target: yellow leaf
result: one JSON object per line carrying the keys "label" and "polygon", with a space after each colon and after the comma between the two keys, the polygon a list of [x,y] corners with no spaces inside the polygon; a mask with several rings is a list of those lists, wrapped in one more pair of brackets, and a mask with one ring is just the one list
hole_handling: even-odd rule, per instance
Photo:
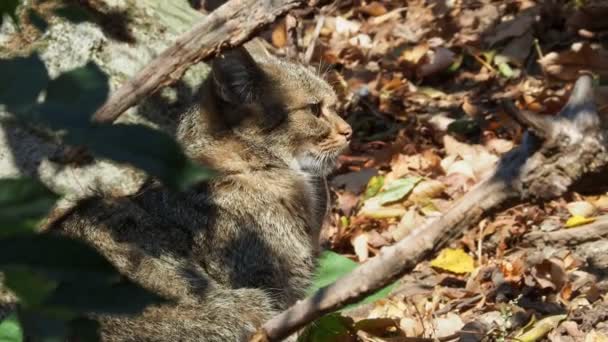
{"label": "yellow leaf", "polygon": [[590,223],[595,221],[597,219],[594,217],[586,218],[586,217],[578,215],[574,215],[568,219],[565,225],[566,228],[569,228],[578,226]]}
{"label": "yellow leaf", "polygon": [[474,265],[474,261],[472,257],[466,253],[461,249],[455,249],[447,248],[443,249],[437,257],[431,261],[431,266],[437,268],[451,272],[460,274],[465,273],[470,273],[475,269]]}
{"label": "yellow leaf", "polygon": [[554,329],[558,326],[560,322],[566,319],[567,315],[563,314],[564,315],[557,315],[546,317],[534,323],[530,329],[523,333],[515,337],[515,340],[523,342],[535,342],[545,337],[550,331]]}

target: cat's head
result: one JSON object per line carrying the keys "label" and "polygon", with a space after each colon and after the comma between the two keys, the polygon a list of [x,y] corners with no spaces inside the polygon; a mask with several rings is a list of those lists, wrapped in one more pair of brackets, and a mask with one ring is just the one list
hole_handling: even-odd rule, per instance
{"label": "cat's head", "polygon": [[222,54],[213,61],[211,74],[213,94],[216,98],[216,111],[222,114],[215,119],[219,121],[217,128],[227,134],[232,134],[252,146],[259,146],[283,161],[292,169],[318,175],[326,175],[333,169],[338,156],[348,147],[352,134],[352,129],[336,112],[338,98],[333,89],[312,70],[304,66],[286,61],[270,55],[258,42],[252,42],[245,48],[236,48]]}

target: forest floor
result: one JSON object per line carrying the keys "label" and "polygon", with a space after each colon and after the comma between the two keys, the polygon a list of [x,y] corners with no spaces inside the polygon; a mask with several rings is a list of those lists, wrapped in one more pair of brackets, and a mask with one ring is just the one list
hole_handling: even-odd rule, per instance
{"label": "forest floor", "polygon": [[[325,246],[361,264],[384,248],[404,238],[412,229],[437,217],[493,170],[501,155],[519,143],[526,130],[508,116],[500,101],[511,100],[521,109],[549,115],[557,114],[567,100],[574,80],[581,70],[591,70],[602,82],[608,75],[608,52],[606,48],[608,4],[604,1],[460,0],[446,1],[414,0],[406,1],[339,1],[294,13],[267,30],[263,36],[282,53],[319,67],[318,71],[331,80],[341,96],[344,114],[356,132],[350,151],[340,161],[339,170],[330,178],[334,206],[322,233]],[[327,332],[328,339],[346,341],[447,341],[460,337],[461,341],[572,341],[608,341],[608,241],[600,237],[583,245],[568,246],[557,243],[527,243],[524,237],[533,232],[545,234],[593,222],[608,211],[608,189],[597,184],[585,193],[572,192],[550,201],[511,203],[488,217],[420,264],[394,288],[391,296],[349,312],[351,318],[340,318],[342,327]],[[599,86],[596,95],[599,112],[607,112],[605,88]]]}

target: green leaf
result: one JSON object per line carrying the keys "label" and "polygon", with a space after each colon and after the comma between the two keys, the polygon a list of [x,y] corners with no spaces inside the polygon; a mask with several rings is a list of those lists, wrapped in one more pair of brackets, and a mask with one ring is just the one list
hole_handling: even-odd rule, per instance
{"label": "green leaf", "polygon": [[467,136],[468,135],[478,133],[480,130],[480,128],[478,120],[466,118],[462,118],[464,119],[459,119],[454,121],[448,125],[447,130],[448,133],[458,134]]}
{"label": "green leaf", "polygon": [[51,342],[65,342],[69,329],[66,320],[56,317],[56,315],[38,310],[34,311],[20,308],[18,315],[20,322],[29,339],[34,341]]}
{"label": "green leaf", "polygon": [[17,296],[22,304],[29,307],[37,306],[57,287],[57,283],[35,272],[23,267],[8,267],[3,270],[4,276],[4,285],[12,290]]}
{"label": "green leaf", "polygon": [[407,177],[409,178],[398,179],[393,181],[386,185],[383,192],[379,193],[376,197],[380,205],[395,202],[400,200],[412,191],[416,184],[423,179],[419,177]]}
{"label": "green leaf", "polygon": [[4,319],[0,324],[0,341],[5,342],[23,342],[23,330],[15,314],[12,314]]}
{"label": "green leaf", "polygon": [[47,22],[39,13],[34,10],[30,8],[27,12],[28,18],[29,20],[39,31],[44,32],[48,29],[48,25],[49,26]]}
{"label": "green leaf", "polygon": [[72,5],[66,5],[53,10],[54,14],[63,18],[73,23],[79,23],[87,21],[92,21],[93,18],[87,11],[80,7]]}
{"label": "green leaf", "polygon": [[381,189],[384,183],[384,177],[382,176],[372,176],[368,182],[364,195],[364,199],[367,199],[372,197],[376,195]]}
{"label": "green leaf", "polygon": [[[22,114],[30,110],[36,102],[39,95],[49,82],[49,78],[46,67],[38,55],[34,55],[27,57],[20,57],[9,59],[0,59],[0,104],[6,105],[8,110],[16,114]],[[4,3],[5,0],[1,0],[0,3]]]}
{"label": "green leaf", "polygon": [[95,64],[90,62],[86,65],[62,74],[58,77],[50,82],[47,88],[47,93],[45,101],[39,110],[41,116],[38,118],[54,129],[70,129],[72,134],[77,134],[81,139],[85,139],[90,127],[90,121],[91,117],[100,106],[106,101],[109,91],[108,76]]}
{"label": "green leaf", "polygon": [[114,268],[112,264],[91,247],[83,242],[59,235],[42,234],[34,235],[17,235],[0,239],[0,269],[4,270],[16,267],[22,267],[38,272],[52,280],[63,281],[82,281],[86,279],[90,281],[109,282],[119,280],[120,276]]}
{"label": "green leaf", "polygon": [[19,5],[20,1],[18,0],[1,0],[0,3],[0,27],[3,23],[4,14],[5,15],[9,15],[17,25],[19,23],[19,19],[16,13],[18,5]]}
{"label": "green leaf", "polygon": [[462,54],[458,54],[450,66],[448,67],[447,72],[449,73],[453,73],[459,70],[463,63],[464,59],[464,55]]}
{"label": "green leaf", "polygon": [[353,323],[352,318],[343,316],[339,314],[328,314],[318,319],[312,324],[309,325],[298,338],[297,342],[314,342],[337,341],[348,341],[356,339],[352,329]]}
{"label": "green leaf", "polygon": [[101,340],[100,331],[99,333],[100,326],[98,322],[94,320],[86,318],[79,318],[74,320],[69,323],[70,329],[70,336],[78,338],[70,340],[76,340],[79,342],[96,342]]}
{"label": "green leaf", "polygon": [[[307,294],[310,295],[319,290],[319,289],[331,284],[340,278],[346,275],[355,269],[358,265],[357,263],[339,254],[329,251],[325,251],[320,255],[319,262],[312,286],[308,289]],[[395,284],[391,284],[373,294],[358,302],[341,309],[343,310],[367,303],[370,303],[382,298],[385,298],[395,286]]]}
{"label": "green leaf", "polygon": [[40,220],[46,216],[58,198],[58,196],[46,188],[43,184],[36,180],[25,178],[17,179],[0,179],[0,237],[18,233],[31,232],[36,229]]}
{"label": "green leaf", "polygon": [[127,314],[131,315],[140,313],[146,306],[167,303],[167,300],[129,281],[124,281],[114,284],[100,283],[83,279],[80,281],[61,283],[58,287],[45,301],[43,305],[50,308],[64,309],[74,313],[123,314]]}
{"label": "green leaf", "polygon": [[498,64],[497,64],[499,72],[505,77],[508,78],[510,78],[514,76],[514,72],[512,68],[510,67],[508,63],[500,63]]}
{"label": "green leaf", "polygon": [[[160,131],[140,125],[114,124],[116,125],[98,125],[89,131],[86,140],[75,139],[68,139],[69,143],[86,144],[97,156],[123,163],[128,163],[147,172],[147,173],[160,179],[169,187],[182,190],[195,183],[213,176],[214,172],[193,163],[185,156],[177,142],[168,135]],[[120,144],[113,144],[107,142],[120,142]]]}

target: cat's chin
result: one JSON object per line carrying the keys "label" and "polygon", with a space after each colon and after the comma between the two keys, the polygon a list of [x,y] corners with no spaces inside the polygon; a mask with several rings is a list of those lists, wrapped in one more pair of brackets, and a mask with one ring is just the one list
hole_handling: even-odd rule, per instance
{"label": "cat's chin", "polygon": [[305,173],[314,176],[326,177],[335,169],[337,162],[338,157],[341,151],[337,151],[337,152],[330,154],[317,155],[312,153],[306,154],[295,159],[290,167],[296,171]]}

